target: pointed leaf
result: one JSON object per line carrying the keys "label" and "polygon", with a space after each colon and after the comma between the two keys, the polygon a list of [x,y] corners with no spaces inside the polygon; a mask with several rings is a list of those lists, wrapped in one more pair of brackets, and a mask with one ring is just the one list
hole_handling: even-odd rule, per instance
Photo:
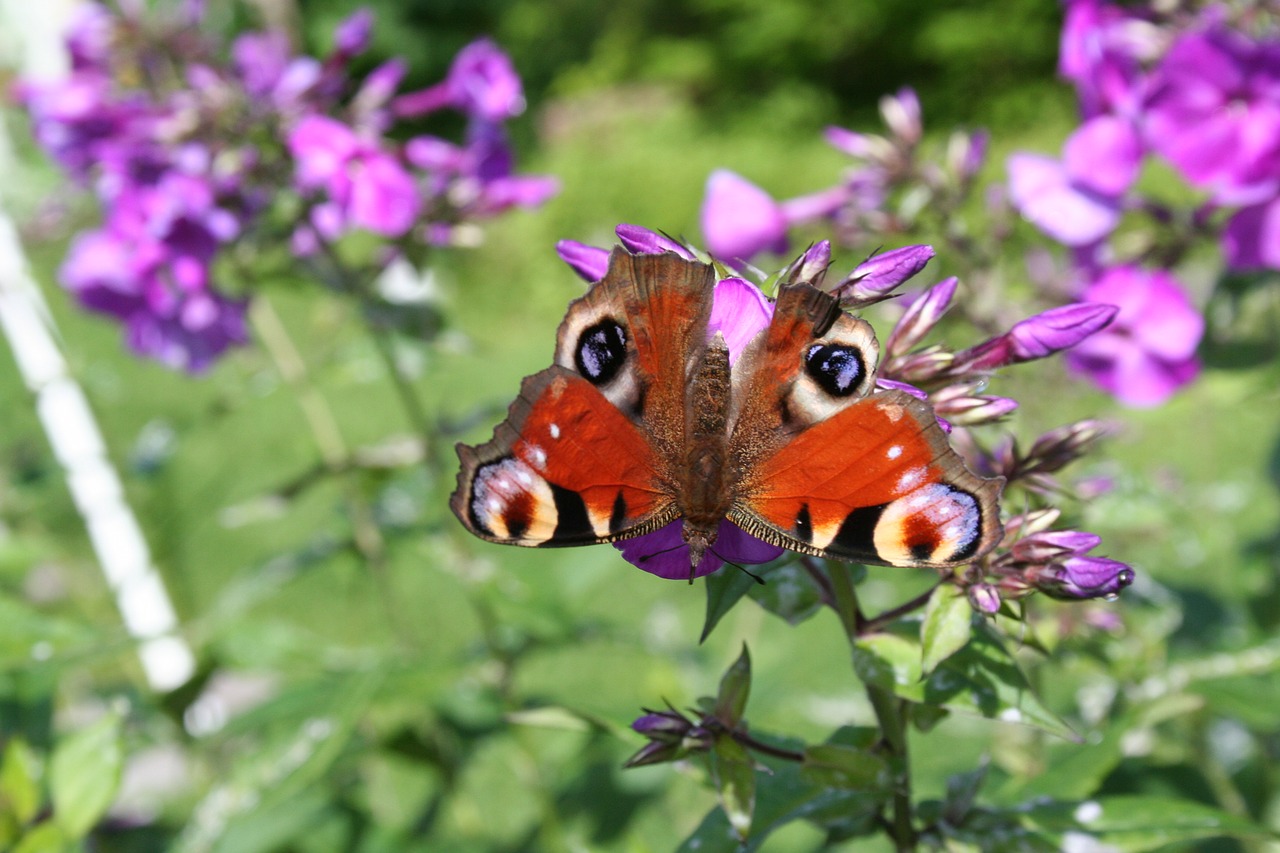
{"label": "pointed leaf", "polygon": [[[770,848],[769,841],[771,833],[798,819],[813,823],[834,838],[842,839],[874,833],[876,827],[875,818],[881,806],[882,796],[831,789],[811,782],[796,764],[779,762],[768,766],[771,772],[756,774],[756,799],[750,837],[741,844],[736,838],[722,809],[714,808],[679,848],[680,853],[752,853]],[[796,744],[790,748],[799,749],[802,745]]]}
{"label": "pointed leaf", "polygon": [[821,608],[821,599],[818,588],[797,560],[776,566],[761,576],[766,579],[766,584],[752,584],[748,590],[749,597],[766,610],[780,617],[794,626],[814,615]]}
{"label": "pointed leaf", "polygon": [[120,781],[124,757],[121,739],[121,720],[118,714],[110,714],[95,723],[63,738],[55,746],[50,762],[49,778],[54,820],[69,838],[82,838],[97,824],[113,801]]}
{"label": "pointed leaf", "polygon": [[0,819],[11,820],[19,826],[32,822],[39,810],[41,798],[39,761],[35,753],[21,737],[14,737],[4,750],[3,763],[0,767]]}
{"label": "pointed leaf", "polygon": [[887,762],[880,756],[862,749],[840,744],[827,743],[811,746],[805,749],[802,771],[812,783],[831,788],[878,793],[891,792],[892,774]]}
{"label": "pointed leaf", "polygon": [[751,663],[748,649],[744,643],[740,656],[725,673],[721,680],[715,706],[715,717],[727,728],[735,728],[743,716],[749,696],[751,683]]}
{"label": "pointed leaf", "polygon": [[922,668],[925,674],[932,673],[941,662],[965,646],[970,637],[973,611],[963,590],[953,584],[943,583],[935,587],[926,607],[921,631],[922,651],[923,655]]}
{"label": "pointed leaf", "polygon": [[1095,839],[1100,848],[1136,853],[1161,848],[1172,843],[1215,837],[1252,838],[1277,837],[1270,830],[1252,821],[1197,802],[1172,797],[1119,795],[1072,803],[1064,802],[1039,803],[1025,810],[1025,822],[1032,828],[1059,837],[1086,835]]}
{"label": "pointed leaf", "polygon": [[945,660],[926,678],[923,673],[923,655],[918,639],[892,633],[871,634],[858,639],[854,646],[853,659],[855,671],[864,682],[890,690],[900,697],[910,701],[1034,726],[1064,738],[1078,740],[1073,731],[1034,695],[1025,677],[994,631],[982,622],[974,627],[971,640],[965,647]]}

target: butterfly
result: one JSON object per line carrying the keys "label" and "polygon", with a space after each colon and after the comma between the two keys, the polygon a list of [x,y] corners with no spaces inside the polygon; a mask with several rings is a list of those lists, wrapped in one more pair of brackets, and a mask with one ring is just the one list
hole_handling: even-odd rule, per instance
{"label": "butterfly", "polygon": [[714,550],[726,519],[760,541],[801,553],[855,562],[901,566],[949,567],[973,560],[995,545],[1001,535],[998,502],[1002,481],[973,475],[951,447],[928,404],[900,390],[876,390],[879,345],[870,324],[843,311],[837,299],[794,274],[780,286],[770,320],[732,361],[723,333],[709,331],[717,277],[715,267],[674,253],[634,254],[619,246],[610,253],[607,274],[570,305],[558,331],[554,364],[525,379],[504,421],[486,444],[457,446],[461,467],[450,507],[468,531],[489,542],[552,548],[614,542],[649,533],[680,519],[692,580],[703,557]]}

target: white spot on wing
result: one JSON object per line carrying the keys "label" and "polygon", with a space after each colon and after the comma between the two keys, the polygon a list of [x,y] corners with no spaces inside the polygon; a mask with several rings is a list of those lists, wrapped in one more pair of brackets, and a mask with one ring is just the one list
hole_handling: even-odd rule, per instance
{"label": "white spot on wing", "polygon": [[902,447],[898,445],[893,445],[887,450],[886,454],[887,458],[892,460],[900,457],[902,453]]}
{"label": "white spot on wing", "polygon": [[552,423],[549,427],[550,436],[553,440],[557,440],[560,438],[561,432],[559,427],[557,423]]}

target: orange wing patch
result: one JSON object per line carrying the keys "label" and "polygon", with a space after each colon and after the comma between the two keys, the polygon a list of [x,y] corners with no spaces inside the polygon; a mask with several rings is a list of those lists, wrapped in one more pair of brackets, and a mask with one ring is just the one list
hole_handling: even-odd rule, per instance
{"label": "orange wing patch", "polygon": [[993,546],[1001,531],[995,507],[1000,482],[985,480],[969,473],[958,456],[950,449],[930,410],[907,395],[888,391],[855,401],[833,416],[801,431],[769,458],[758,464],[741,486],[731,518],[753,534],[791,549],[849,560],[907,566],[947,566],[971,559]]}
{"label": "orange wing patch", "polygon": [[492,441],[477,448],[458,446],[463,465],[450,507],[471,532],[491,541],[528,546],[566,546],[608,541],[664,524],[676,513],[668,489],[657,478],[657,461],[639,428],[599,393],[589,382],[566,370],[555,367],[526,379],[520,397],[513,403],[508,421],[499,426]]}

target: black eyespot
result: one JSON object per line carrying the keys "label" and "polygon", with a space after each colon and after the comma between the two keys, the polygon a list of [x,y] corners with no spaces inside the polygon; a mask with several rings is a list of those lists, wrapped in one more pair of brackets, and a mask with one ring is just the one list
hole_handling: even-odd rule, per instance
{"label": "black eyespot", "polygon": [[595,385],[601,385],[610,381],[622,367],[627,357],[626,330],[612,318],[606,318],[585,329],[579,338],[574,355],[577,371]]}
{"label": "black eyespot", "polygon": [[821,344],[810,347],[805,356],[805,370],[827,393],[837,397],[849,396],[857,392],[866,372],[865,365],[862,354],[857,347],[832,344]]}

